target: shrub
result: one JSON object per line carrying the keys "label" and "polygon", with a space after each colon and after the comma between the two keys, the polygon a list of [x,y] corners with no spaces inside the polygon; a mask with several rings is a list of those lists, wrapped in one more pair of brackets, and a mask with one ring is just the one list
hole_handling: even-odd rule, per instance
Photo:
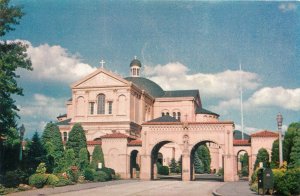
{"label": "shrub", "polygon": [[258,190],[258,183],[256,182],[254,183],[252,183],[251,187],[250,185],[250,190],[256,192],[257,194]]}
{"label": "shrub", "polygon": [[73,182],[64,175],[58,175],[57,178],[58,176],[59,180],[55,186],[58,187],[63,186],[75,184]]}
{"label": "shrub", "polygon": [[248,176],[249,175],[248,168],[247,167],[243,167],[241,172],[242,176]]}
{"label": "shrub", "polygon": [[84,171],[84,175],[85,179],[89,181],[93,181],[94,180],[94,176],[96,172],[94,169],[90,168],[86,168]]}
{"label": "shrub", "polygon": [[273,173],[274,181],[274,188],[275,190],[279,190],[278,183],[284,175],[284,174],[286,170],[284,169],[272,169]]}
{"label": "shrub", "polygon": [[67,171],[69,172],[67,172],[70,178],[69,178],[71,181],[76,182],[78,181],[79,173],[78,168],[76,166],[72,166],[70,170]]}
{"label": "shrub", "polygon": [[46,172],[45,162],[44,164],[43,162],[39,164],[36,170],[36,173],[39,174],[45,174]]}
{"label": "shrub", "polygon": [[6,172],[6,173],[4,177],[4,185],[7,187],[17,187],[20,183],[20,179],[17,172],[15,171],[10,171]]}
{"label": "shrub", "polygon": [[46,184],[48,176],[47,174],[42,174],[36,173],[38,174],[34,174],[29,177],[29,184],[35,186],[37,188],[41,188]]}
{"label": "shrub", "polygon": [[277,179],[277,182],[275,182],[276,186],[275,189],[276,187],[277,192],[283,195],[296,195],[300,193],[300,168],[296,169],[291,169],[286,171],[282,176]]}
{"label": "shrub", "polygon": [[167,166],[162,166],[158,168],[158,174],[163,175],[169,175],[169,167]]}
{"label": "shrub", "polygon": [[223,168],[219,168],[218,172],[217,173],[218,176],[223,176],[224,174],[224,169]]}
{"label": "shrub", "polygon": [[105,180],[109,181],[107,180],[112,180],[112,175],[115,175],[115,171],[111,168],[108,168],[104,167],[102,168],[98,171],[102,171],[107,174],[107,179]]}
{"label": "shrub", "polygon": [[49,174],[47,180],[46,184],[49,185],[54,186],[59,182],[59,178],[53,174]]}
{"label": "shrub", "polygon": [[78,178],[78,181],[76,182],[80,183],[84,183],[85,181],[85,177],[82,175],[81,174]]}
{"label": "shrub", "polygon": [[[121,175],[117,173],[118,174],[112,175],[112,179],[115,180],[120,180],[121,179]],[[139,170],[137,173],[137,178],[138,176],[138,174]]]}
{"label": "shrub", "polygon": [[94,181],[103,182],[108,180],[109,178],[109,176],[103,171],[96,171],[94,175]]}

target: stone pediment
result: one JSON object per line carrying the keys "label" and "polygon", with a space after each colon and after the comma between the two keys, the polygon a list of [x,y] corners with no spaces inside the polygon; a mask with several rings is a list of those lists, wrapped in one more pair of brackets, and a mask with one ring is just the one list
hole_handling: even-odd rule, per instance
{"label": "stone pediment", "polygon": [[109,72],[101,68],[99,68],[99,69],[82,79],[76,82],[71,85],[72,88],[94,87],[114,86],[123,86],[128,85],[129,82],[125,80],[121,77],[111,72]]}

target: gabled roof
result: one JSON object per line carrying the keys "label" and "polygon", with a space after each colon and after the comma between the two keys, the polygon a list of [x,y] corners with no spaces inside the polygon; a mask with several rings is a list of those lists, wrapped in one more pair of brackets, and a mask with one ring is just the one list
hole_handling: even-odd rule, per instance
{"label": "gabled roof", "polygon": [[233,145],[236,146],[250,146],[251,145],[250,140],[246,139],[247,140],[235,139],[233,141]]}
{"label": "gabled roof", "polygon": [[273,132],[273,131],[272,131],[265,130],[261,131],[251,134],[251,137],[278,137],[278,133]]}
{"label": "gabled roof", "polygon": [[113,133],[111,134],[107,134],[100,137],[103,138],[124,138],[137,139],[135,137],[131,136],[121,133]]}
{"label": "gabled roof", "polygon": [[147,122],[180,122],[175,118],[173,117],[168,115],[165,115],[163,116],[149,121]]}
{"label": "gabled roof", "polygon": [[175,90],[171,91],[165,91],[164,95],[161,97],[193,97],[195,98],[199,96],[199,90]]}
{"label": "gabled roof", "polygon": [[142,141],[140,140],[132,140],[130,141],[129,141],[127,145],[130,146],[142,146]]}
{"label": "gabled roof", "polygon": [[71,121],[71,119],[67,119],[56,123],[56,125],[60,126],[63,125],[69,125],[69,124]]}
{"label": "gabled roof", "polygon": [[67,114],[63,114],[58,116],[56,117],[58,118],[67,117]]}
{"label": "gabled roof", "polygon": [[96,145],[102,145],[102,142],[99,140],[95,140],[97,141],[87,141],[87,145],[93,145],[91,146]]}
{"label": "gabled roof", "polygon": [[220,115],[216,113],[210,111],[203,108],[197,107],[195,113],[198,114],[208,114],[215,115],[219,117]]}

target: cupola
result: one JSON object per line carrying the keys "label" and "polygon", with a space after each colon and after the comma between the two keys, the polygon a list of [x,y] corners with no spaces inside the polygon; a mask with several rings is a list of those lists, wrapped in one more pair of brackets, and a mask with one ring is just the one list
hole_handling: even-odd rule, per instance
{"label": "cupola", "polygon": [[138,60],[136,56],[135,56],[133,60],[131,61],[130,65],[131,77],[139,77],[140,75],[141,62]]}

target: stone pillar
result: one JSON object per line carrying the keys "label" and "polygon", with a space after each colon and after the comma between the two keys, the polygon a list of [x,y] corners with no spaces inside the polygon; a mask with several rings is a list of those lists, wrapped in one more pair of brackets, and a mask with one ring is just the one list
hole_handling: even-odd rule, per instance
{"label": "stone pillar", "polygon": [[182,181],[188,181],[192,180],[189,178],[191,178],[190,167],[190,156],[188,152],[184,152],[182,156]]}
{"label": "stone pillar", "polygon": [[145,180],[151,180],[151,156],[149,155],[141,155],[141,159],[140,172],[140,179]]}

